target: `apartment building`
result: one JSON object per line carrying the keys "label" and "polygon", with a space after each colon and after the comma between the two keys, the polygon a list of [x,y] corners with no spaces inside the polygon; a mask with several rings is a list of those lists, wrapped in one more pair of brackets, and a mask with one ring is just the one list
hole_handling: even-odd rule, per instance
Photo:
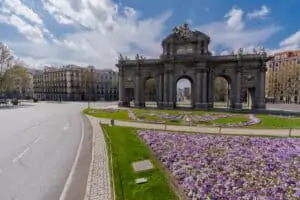
{"label": "apartment building", "polygon": [[267,63],[268,70],[266,76],[266,96],[268,100],[273,102],[288,103],[300,103],[299,95],[300,89],[300,51],[284,51],[286,52],[281,52],[274,55],[273,59]]}
{"label": "apartment building", "polygon": [[114,101],[118,100],[118,94],[119,96],[118,87],[118,73],[112,70],[104,69],[105,70],[97,69],[96,70],[94,75],[95,85],[95,96],[96,100]]}
{"label": "apartment building", "polygon": [[50,67],[46,67],[42,73],[34,76],[34,87],[35,97],[41,100],[49,100],[76,101],[84,101],[107,100],[118,100],[118,87],[114,87],[117,83],[113,82],[117,80],[117,73],[110,70],[99,70],[92,66],[86,67],[82,67],[74,65],[68,65],[60,68]]}
{"label": "apartment building", "polygon": [[177,88],[177,101],[183,101],[184,100],[183,89],[181,88]]}
{"label": "apartment building", "polygon": [[183,95],[186,100],[191,100],[191,88],[189,87],[184,87],[183,90]]}

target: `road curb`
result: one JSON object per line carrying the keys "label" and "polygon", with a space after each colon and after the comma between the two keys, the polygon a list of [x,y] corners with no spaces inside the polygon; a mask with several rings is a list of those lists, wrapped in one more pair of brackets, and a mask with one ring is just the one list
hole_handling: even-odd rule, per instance
{"label": "road curb", "polygon": [[86,115],[90,122],[92,126],[92,156],[89,173],[87,181],[86,190],[84,200],[93,200],[97,199],[106,200],[112,200],[112,193],[110,177],[109,165],[109,161],[107,149],[104,134],[99,124],[99,119]]}

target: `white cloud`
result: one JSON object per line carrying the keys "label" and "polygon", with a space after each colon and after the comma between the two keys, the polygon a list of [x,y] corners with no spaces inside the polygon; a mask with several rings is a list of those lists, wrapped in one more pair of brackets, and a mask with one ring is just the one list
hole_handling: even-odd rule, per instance
{"label": "white cloud", "polygon": [[242,9],[236,8],[233,7],[225,16],[225,17],[227,20],[226,22],[228,27],[237,31],[238,31],[244,28],[243,16],[244,12]]}
{"label": "white cloud", "polygon": [[[7,20],[29,39],[36,38],[41,41],[47,41],[35,43],[30,41],[18,42],[11,41],[9,44],[20,56],[24,61],[30,63],[34,66],[41,66],[45,63],[50,64],[78,64],[85,65],[92,64],[99,68],[115,68],[115,64],[119,53],[132,57],[138,52],[147,57],[159,56],[161,49],[160,45],[166,21],[171,16],[171,12],[166,12],[159,16],[153,18],[143,19],[140,18],[140,13],[129,7],[121,7],[109,0],[41,0],[46,11],[60,24],[77,27],[75,32],[63,35],[57,38],[48,30],[43,25],[37,26],[26,24],[24,20],[14,15],[14,24],[10,17],[3,18],[2,21]],[[280,29],[277,27],[268,27],[253,29],[249,29],[243,19],[244,11],[239,8],[232,8],[225,16],[225,20],[202,25],[198,29],[210,35],[212,40],[212,53],[218,52],[217,46],[229,51],[243,47],[255,46],[264,42]]]}
{"label": "white cloud", "polygon": [[267,49],[268,53],[272,54],[284,51],[289,51],[296,50],[300,49],[300,30],[296,32],[283,40],[279,43],[279,47],[272,49]]}
{"label": "white cloud", "polygon": [[7,16],[1,16],[0,14],[0,22],[8,24],[13,26],[22,34],[29,40],[33,42],[44,42],[44,38],[43,33],[40,28],[37,27],[29,24],[19,17],[15,15]]}
{"label": "white cloud", "polygon": [[0,21],[1,23],[5,23],[15,27],[18,31],[20,33],[27,39],[33,42],[46,42],[44,38],[45,34],[51,38],[55,38],[54,37],[50,32],[50,31],[45,28],[43,24],[43,20],[39,17],[39,15],[34,12],[31,8],[26,5],[20,0],[3,0],[3,1],[0,5]]}
{"label": "white cloud", "polygon": [[47,29],[42,31],[50,35],[48,42],[36,44],[25,41],[21,43],[11,42],[12,49],[17,49],[22,58],[34,65],[39,66],[43,63],[79,64],[92,64],[100,68],[114,68],[119,53],[133,57],[137,52],[141,52],[147,57],[158,56],[161,52],[160,42],[165,21],[170,17],[171,13],[166,12],[159,16],[154,18],[149,18],[143,20],[139,18],[139,13],[132,8],[128,7],[121,9],[115,4],[107,0],[103,1],[91,0],[79,1],[59,0],[61,1],[51,0],[43,0],[43,4],[45,8],[59,23],[64,24],[73,25],[77,27],[76,32],[63,35],[59,38],[55,38]]}
{"label": "white cloud", "polygon": [[21,16],[23,17],[32,23],[42,25],[43,23],[42,19],[31,9],[24,4],[19,0],[3,0],[2,5],[2,7],[0,7],[0,11],[1,9],[3,13],[13,13],[19,16]]}
{"label": "white cloud", "polygon": [[263,18],[268,15],[271,11],[267,6],[264,5],[263,4],[259,10],[254,10],[254,11],[247,14],[248,18],[252,19],[257,18]]}
{"label": "white cloud", "polygon": [[287,38],[280,42],[280,46],[289,46],[296,45],[300,45],[300,30],[296,32]]}
{"label": "white cloud", "polygon": [[212,43],[210,47],[214,50],[220,48],[231,51],[232,50],[236,50],[239,48],[245,48],[251,46],[256,46],[261,45],[265,42],[274,34],[280,30],[280,27],[274,26],[264,26],[263,28],[257,27],[259,28],[250,28],[246,27],[246,23],[243,21],[243,17],[244,11],[238,8],[232,8],[225,16],[225,21],[214,22],[200,26],[197,29],[204,32],[211,36]]}

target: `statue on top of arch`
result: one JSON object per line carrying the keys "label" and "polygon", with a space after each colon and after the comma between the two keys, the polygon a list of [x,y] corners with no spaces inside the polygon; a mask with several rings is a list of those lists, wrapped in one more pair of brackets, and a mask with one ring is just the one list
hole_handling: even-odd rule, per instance
{"label": "statue on top of arch", "polygon": [[173,29],[173,33],[180,37],[182,39],[190,39],[188,38],[192,37],[193,33],[194,32],[190,30],[188,23],[184,23],[183,25],[177,26]]}

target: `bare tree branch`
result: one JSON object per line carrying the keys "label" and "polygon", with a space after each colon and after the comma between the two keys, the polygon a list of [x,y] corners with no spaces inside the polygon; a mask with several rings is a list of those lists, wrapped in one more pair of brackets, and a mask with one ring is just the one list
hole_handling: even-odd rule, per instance
{"label": "bare tree branch", "polygon": [[1,94],[7,87],[7,84],[10,80],[8,76],[7,70],[11,68],[14,57],[12,52],[11,51],[8,46],[1,42],[0,43],[0,90]]}

